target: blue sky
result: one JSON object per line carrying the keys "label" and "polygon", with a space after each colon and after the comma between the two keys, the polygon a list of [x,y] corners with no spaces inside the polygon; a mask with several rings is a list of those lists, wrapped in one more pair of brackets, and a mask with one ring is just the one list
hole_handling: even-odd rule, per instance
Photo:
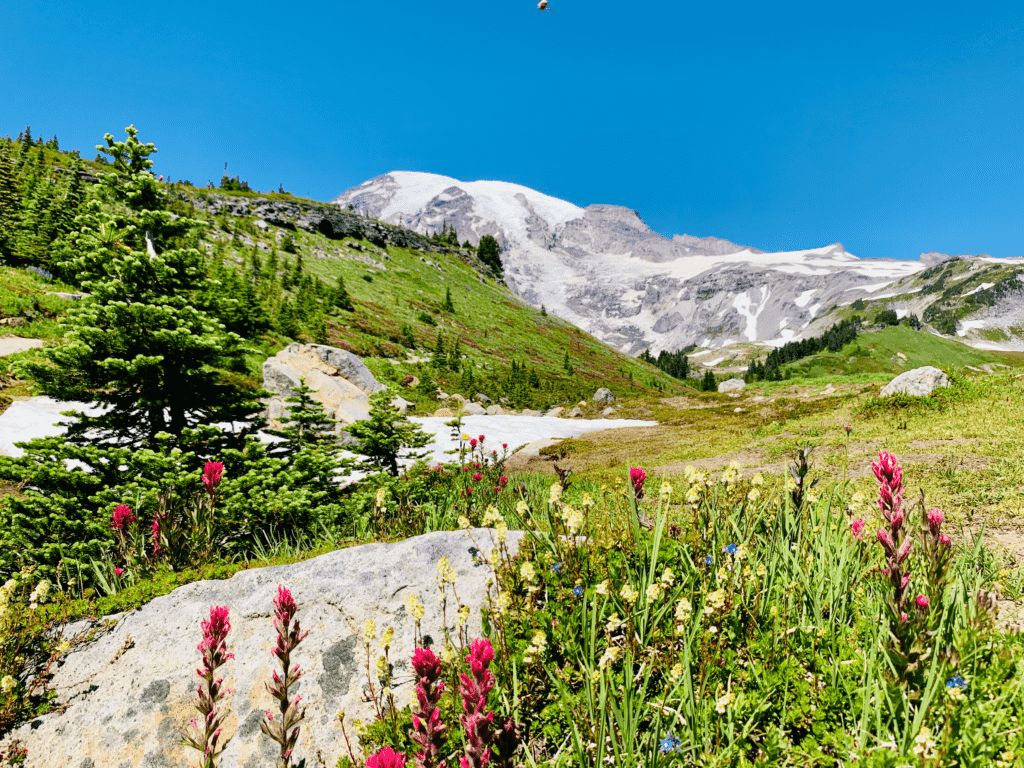
{"label": "blue sky", "polygon": [[37,0],[4,15],[0,36],[0,134],[15,135],[25,126],[91,158],[103,135],[133,123],[159,148],[156,171],[200,184],[219,179],[224,165],[259,190],[278,188],[322,200],[389,170],[430,171],[466,180],[495,179],[520,183],[580,205],[611,203],[635,208],[652,228],[664,234],[714,235],[767,250],[819,247],[839,240],[855,255],[914,258],[922,251],[1024,255],[1024,3],[1010,2],[725,3],[549,0],[556,13],[538,13],[534,0],[398,0],[283,3],[155,1],[133,4]]}

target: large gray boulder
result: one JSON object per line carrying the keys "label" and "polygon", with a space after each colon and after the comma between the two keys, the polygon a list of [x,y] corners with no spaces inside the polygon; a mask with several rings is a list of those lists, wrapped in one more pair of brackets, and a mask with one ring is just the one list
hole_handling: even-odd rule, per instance
{"label": "large gray boulder", "polygon": [[745,381],[740,378],[732,378],[722,382],[718,386],[718,392],[722,393],[737,392],[742,391],[745,387]]}
{"label": "large gray boulder", "polygon": [[917,396],[929,396],[937,387],[949,387],[948,376],[941,370],[931,366],[926,366],[901,373],[888,383],[880,392],[880,396],[885,397],[893,394],[900,393]]}
{"label": "large gray boulder", "polygon": [[[469,637],[481,636],[480,609],[485,605],[492,571],[486,562],[492,548],[492,529],[433,533],[392,544],[371,544],[335,551],[301,563],[243,571],[226,580],[194,582],[156,599],[136,611],[107,618],[116,622],[112,629],[96,629],[94,638],[77,646],[55,664],[52,685],[65,712],[45,714],[11,733],[28,749],[27,767],[49,768],[165,766],[185,768],[196,763],[198,753],[178,744],[180,734],[193,716],[202,622],[213,605],[228,606],[231,627],[226,644],[235,657],[217,671],[233,691],[226,699],[227,718],[224,736],[232,736],[218,765],[246,768],[273,764],[276,745],[259,731],[264,711],[277,705],[264,687],[280,664],[270,653],[276,641],[272,605],[279,583],[290,589],[298,605],[297,618],[310,633],[291,657],[305,673],[294,690],[307,708],[293,763],[303,759],[313,766],[319,750],[327,765],[335,765],[346,750],[337,725],[337,712],[344,709],[351,738],[353,720],[373,721],[373,704],[366,700],[366,653],[361,634],[368,619],[375,620],[377,639],[370,641],[371,664],[381,654],[379,637],[387,627],[395,632],[390,649],[396,701],[401,707],[410,700],[414,621],[405,606],[413,594],[426,606],[421,629],[440,648],[444,642],[443,622],[436,580],[438,561],[445,556],[456,572],[458,596],[470,610]],[[507,545],[514,554],[523,534],[510,531]],[[457,609],[450,589],[446,616],[454,623]],[[68,629],[89,630],[88,621]]]}
{"label": "large gray boulder", "polygon": [[611,390],[606,387],[600,387],[595,393],[592,398],[592,402],[596,404],[612,404],[616,402],[616,399]]}
{"label": "large gray boulder", "polygon": [[462,405],[461,412],[465,415],[485,415],[486,411],[483,405],[473,402],[467,402]]}
{"label": "large gray boulder", "polygon": [[324,345],[293,343],[263,363],[264,388],[274,393],[268,404],[268,415],[273,429],[281,428],[278,420],[287,410],[286,397],[294,395],[302,377],[308,387],[314,391],[312,397],[322,404],[328,417],[338,420],[338,428],[369,416],[369,395],[385,388],[373,375],[357,356],[344,350]]}

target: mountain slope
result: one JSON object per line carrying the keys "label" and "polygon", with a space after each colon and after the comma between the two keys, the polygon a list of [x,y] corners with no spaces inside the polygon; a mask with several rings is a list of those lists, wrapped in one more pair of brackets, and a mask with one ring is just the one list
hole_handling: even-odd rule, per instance
{"label": "mountain slope", "polygon": [[[957,336],[970,344],[1024,350],[1024,259],[995,259],[927,254],[917,261],[857,258],[839,244],[802,251],[767,253],[719,239],[676,235],[671,240],[651,231],[635,211],[615,205],[593,205],[582,208],[519,185],[493,181],[466,182],[433,174],[394,171],[348,190],[333,201],[365,215],[428,234],[453,226],[460,240],[474,243],[488,233],[502,244],[506,283],[524,300],[547,309],[626,352],[674,350],[691,345],[718,347],[739,341],[777,344],[814,334],[856,309],[895,309],[899,314],[925,313],[934,331]],[[949,289],[969,276],[980,297],[969,301]],[[962,265],[951,270],[947,261]]]}

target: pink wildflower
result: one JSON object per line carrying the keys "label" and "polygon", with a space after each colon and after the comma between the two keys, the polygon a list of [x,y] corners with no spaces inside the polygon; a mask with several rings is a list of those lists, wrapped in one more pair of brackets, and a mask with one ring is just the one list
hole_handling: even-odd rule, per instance
{"label": "pink wildflower", "polygon": [[906,623],[908,620],[908,615],[906,612],[902,612],[900,617],[901,621],[901,622]]}
{"label": "pink wildflower", "polygon": [[501,475],[499,479],[499,484],[501,488],[505,487],[508,481],[508,480],[507,476],[503,475]]}
{"label": "pink wildflower", "polygon": [[208,494],[213,495],[221,481],[221,477],[224,469],[223,463],[219,462],[207,462],[205,465],[202,480]]}
{"label": "pink wildflower", "polygon": [[470,440],[470,444],[471,448],[475,448],[477,444],[477,439],[473,438]]}
{"label": "pink wildflower", "polygon": [[465,755],[460,758],[460,768],[483,768],[489,763],[491,755],[490,743],[494,717],[494,712],[485,712],[488,695],[495,683],[494,675],[487,669],[494,656],[494,650],[488,639],[477,638],[470,644],[470,652],[466,659],[471,669],[471,676],[464,673],[459,677],[461,682],[459,690],[463,705],[463,713],[459,718],[467,737]]}
{"label": "pink wildflower", "polygon": [[481,473],[474,473],[472,477],[474,481],[480,481],[483,477]]}
{"label": "pink wildflower", "polygon": [[122,575],[124,573],[123,569],[119,567],[115,567],[114,570],[115,575],[118,576]]}
{"label": "pink wildflower", "polygon": [[858,541],[862,541],[866,534],[865,528],[867,523],[862,519],[856,519],[851,524],[851,530],[853,535]]}
{"label": "pink wildflower", "polygon": [[939,508],[933,508],[927,512],[927,519],[929,527],[933,535],[938,534],[941,526],[944,521],[944,514]]}
{"label": "pink wildflower", "polygon": [[924,609],[928,607],[930,603],[929,598],[923,595],[918,595],[916,599],[917,606],[922,609]]}
{"label": "pink wildflower", "polygon": [[479,442],[482,443],[484,442],[485,438],[485,436],[483,435],[479,435],[478,438]]}
{"label": "pink wildflower", "polygon": [[951,539],[948,535],[944,534],[940,534],[939,539],[939,543],[945,546],[951,545]]}
{"label": "pink wildflower", "polygon": [[634,494],[637,499],[641,499],[643,496],[643,487],[646,480],[646,472],[641,468],[631,467],[629,471],[630,476],[630,480],[634,490]]}
{"label": "pink wildflower", "polygon": [[507,449],[508,445],[507,443],[503,443],[502,446],[503,449]]}
{"label": "pink wildflower", "polygon": [[417,677],[416,698],[412,713],[413,730],[409,733],[411,740],[422,749],[414,756],[414,762],[417,768],[445,768],[446,762],[438,757],[442,754],[446,738],[445,733],[446,727],[441,718],[439,703],[445,687],[443,682],[439,682],[442,669],[441,660],[428,648],[416,648],[412,658],[412,665]]}
{"label": "pink wildflower", "polygon": [[366,768],[404,768],[406,761],[405,755],[396,752],[389,746],[368,757],[366,764]]}
{"label": "pink wildflower", "polygon": [[124,530],[125,526],[129,525],[137,520],[128,505],[118,505],[113,512],[111,526],[115,531],[120,532]]}

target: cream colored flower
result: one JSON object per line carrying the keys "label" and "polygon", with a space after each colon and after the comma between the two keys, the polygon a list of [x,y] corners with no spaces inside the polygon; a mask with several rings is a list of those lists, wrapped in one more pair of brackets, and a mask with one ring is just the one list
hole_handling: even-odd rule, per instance
{"label": "cream colored flower", "polygon": [[677,622],[687,622],[692,612],[692,605],[689,599],[683,596],[677,604],[675,612],[675,618]]}
{"label": "cream colored flower", "polygon": [[387,659],[383,656],[379,656],[376,661],[375,665],[378,678],[383,678],[387,674],[388,668]]}
{"label": "cream colored flower", "polygon": [[440,657],[443,662],[449,664],[455,660],[457,656],[457,652],[454,646],[448,643],[447,643],[441,648]]}
{"label": "cream colored flower", "polygon": [[562,497],[562,489],[560,483],[556,482],[550,486],[548,503],[553,505],[559,503]]}
{"label": "cream colored flower", "polygon": [[764,480],[763,475],[758,471],[751,479],[751,484],[755,486],[759,486],[763,484]]}
{"label": "cream colored flower", "polygon": [[964,697],[964,693],[963,689],[958,686],[951,686],[946,688],[946,691],[949,698],[956,702],[961,701]]}
{"label": "cream colored flower", "polygon": [[673,489],[671,484],[666,480],[661,484],[660,491],[660,497],[669,497],[672,493]]}
{"label": "cream colored flower", "polygon": [[563,509],[563,520],[569,535],[575,535],[579,530],[583,523],[583,513],[579,510],[566,505]]}
{"label": "cream colored flower", "polygon": [[520,575],[525,582],[533,582],[536,578],[536,571],[531,561],[524,561],[520,568]]}
{"label": "cream colored flower", "polygon": [[471,523],[469,519],[464,515],[460,515],[457,520],[458,526],[462,529],[468,529],[471,527]]}
{"label": "cream colored flower", "polygon": [[639,596],[639,593],[628,584],[624,584],[619,593],[622,600],[628,605],[632,605]]}
{"label": "cream colored flower", "polygon": [[664,587],[671,587],[674,583],[674,573],[671,568],[666,568],[661,577],[661,582]]}
{"label": "cream colored flower", "polygon": [[762,563],[758,563],[756,570],[757,577],[764,577],[766,574],[766,566]]}
{"label": "cream colored flower", "polygon": [[720,714],[725,714],[727,708],[731,706],[735,703],[735,694],[728,692],[716,700],[716,711]]}
{"label": "cream colored flower", "polygon": [[653,582],[646,590],[646,600],[649,605],[658,601],[663,596],[663,588],[661,584],[657,582]]}
{"label": "cream colored flower", "polygon": [[930,758],[936,745],[930,729],[926,727],[922,727],[919,733],[915,738],[913,752],[917,755],[923,756],[925,758]]}
{"label": "cream colored flower", "polygon": [[394,636],[394,629],[390,627],[383,632],[381,640],[381,646],[384,648],[389,648],[392,643]]}
{"label": "cream colored flower", "polygon": [[531,663],[537,657],[543,655],[547,645],[546,634],[542,631],[537,631],[534,635],[530,644],[524,652],[524,662]]}
{"label": "cream colored flower", "polygon": [[672,683],[676,683],[682,677],[683,671],[683,666],[681,662],[676,662],[671,669],[669,673],[669,679]]}
{"label": "cream colored flower", "polygon": [[747,497],[748,501],[753,502],[751,503],[758,501],[760,497],[760,492],[758,488],[753,488],[748,492]]}
{"label": "cream colored flower", "polygon": [[509,594],[506,592],[500,592],[497,598],[497,613],[503,614],[507,612],[511,602]]}
{"label": "cream colored flower", "polygon": [[719,589],[708,593],[703,611],[704,615],[709,615],[714,613],[723,608],[725,604],[726,596],[724,589]]}
{"label": "cream colored flower", "polygon": [[689,488],[685,497],[685,501],[690,504],[697,504],[700,500],[702,492],[702,486],[694,485]]}
{"label": "cream colored flower", "polygon": [[407,602],[407,608],[412,616],[417,620],[421,620],[424,615],[425,609],[423,604],[415,594],[410,596]]}
{"label": "cream colored flower", "polygon": [[5,694],[13,690],[16,686],[16,680],[10,675],[5,675],[0,682],[0,690]]}
{"label": "cream colored flower", "polygon": [[583,494],[581,504],[585,508],[591,508],[595,506],[595,503],[590,493],[587,492]]}
{"label": "cream colored flower", "polygon": [[522,516],[529,512],[529,506],[525,500],[520,500],[516,506],[516,512]]}
{"label": "cream colored flower", "polygon": [[492,527],[502,521],[502,518],[498,510],[492,505],[488,505],[482,520],[482,524],[486,527]]}
{"label": "cream colored flower", "polygon": [[608,619],[606,623],[606,631],[610,633],[614,632],[625,625],[625,621],[622,620],[617,613],[613,613]]}
{"label": "cream colored flower", "polygon": [[457,623],[460,625],[465,625],[469,618],[470,612],[470,608],[467,606],[461,606],[458,611],[457,618]]}
{"label": "cream colored flower", "polygon": [[368,642],[376,637],[376,632],[375,621],[372,619],[368,619],[364,626],[363,637],[364,641]]}
{"label": "cream colored flower", "polygon": [[456,579],[456,573],[449,562],[446,556],[442,556],[439,561],[437,566],[438,582],[442,587],[444,583],[455,583]]}
{"label": "cream colored flower", "polygon": [[610,646],[605,651],[599,661],[598,665],[600,669],[604,669],[609,666],[615,663],[621,654],[621,649],[615,646]]}
{"label": "cream colored flower", "polygon": [[606,596],[609,594],[611,586],[610,581],[606,579],[596,586],[595,591],[597,595]]}

